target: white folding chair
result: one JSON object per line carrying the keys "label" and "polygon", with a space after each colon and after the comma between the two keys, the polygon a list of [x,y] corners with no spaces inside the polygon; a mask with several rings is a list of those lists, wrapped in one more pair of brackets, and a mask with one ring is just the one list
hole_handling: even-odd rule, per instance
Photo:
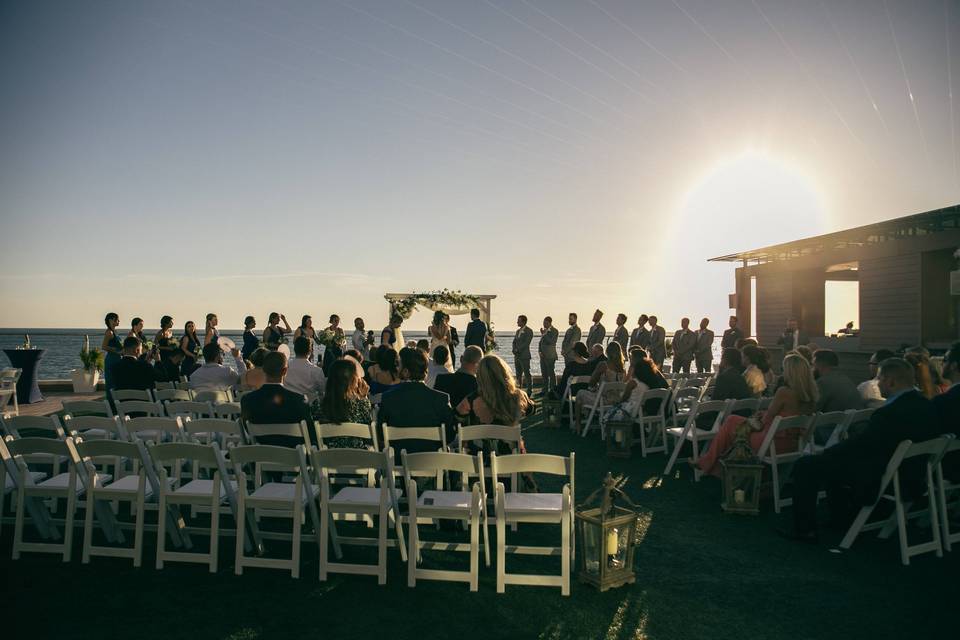
{"label": "white folding chair", "polygon": [[[7,441],[14,440],[12,436],[0,437],[0,488],[0,528],[4,520],[4,509],[6,494],[17,492],[23,480],[20,469],[6,445]],[[49,514],[46,510],[34,503],[39,501],[31,499],[26,506],[37,530],[44,539],[56,538],[59,534],[54,532]],[[35,484],[48,477],[45,472],[28,470],[29,482]]]}
{"label": "white folding chair", "polygon": [[[417,448],[422,450],[424,446],[436,445],[436,451],[447,451],[445,424],[438,427],[394,427],[384,424],[382,428],[383,440],[381,447],[384,452],[393,449],[396,453],[407,447],[403,443],[418,442]],[[396,478],[402,477],[402,468],[394,463],[392,468]]]}
{"label": "white folding chair", "polygon": [[[491,425],[480,425],[460,426],[458,434],[459,445],[458,453],[471,453],[471,447],[479,450],[496,451],[500,442],[508,444],[511,454],[519,454],[522,440],[522,427],[518,424],[513,426]],[[484,527],[486,532],[488,525],[488,515],[495,507],[493,485],[488,493],[485,484],[481,490],[487,502],[483,511]],[[489,452],[484,462],[484,478],[493,478],[489,463]],[[511,486],[515,486],[519,479],[518,474],[511,474]],[[488,550],[485,545],[484,552],[488,555]],[[485,561],[489,566],[489,555]],[[516,530],[515,524],[512,530]]]}
{"label": "white folding chair", "polygon": [[568,404],[570,424],[570,429],[575,431],[576,427],[573,418],[575,414],[575,394],[572,393],[572,389],[575,385],[588,384],[592,381],[592,376],[588,375],[582,376],[570,376],[567,381],[567,384],[563,392],[562,401]]}
{"label": "white folding chair", "polygon": [[329,441],[334,438],[353,438],[363,441],[369,441],[369,445],[365,444],[364,448],[374,451],[380,451],[376,430],[373,424],[351,423],[322,423],[314,422],[314,429],[318,447],[322,449],[329,448]]}
{"label": "white folding chair", "polygon": [[170,381],[157,381],[155,384],[155,391],[159,391],[173,389],[177,389],[176,382]]}
{"label": "white folding chair", "polygon": [[[161,515],[158,519],[156,569],[162,569],[166,561],[189,562],[208,564],[210,573],[217,572],[220,510],[220,505],[236,503],[237,481],[224,478],[220,470],[225,468],[225,462],[216,442],[206,446],[194,443],[173,442],[157,444],[149,443],[148,449],[160,478],[159,511]],[[210,517],[209,533],[210,537],[210,553],[202,553],[166,550],[165,538],[167,519],[163,517],[167,509],[182,504],[209,506]],[[170,483],[166,469],[168,463],[175,469],[179,469],[185,460],[214,470],[212,479],[195,478],[184,484],[178,484],[179,477],[171,478],[176,482]],[[239,517],[236,521],[238,529],[243,528],[243,521]]]}
{"label": "white folding chair", "polygon": [[139,390],[127,389],[123,390],[117,389],[111,389],[110,391],[111,397],[115,404],[119,402],[128,401],[133,401],[154,402],[152,391],[148,389],[146,390]]}
{"label": "white folding chair", "polygon": [[[89,563],[91,556],[132,558],[134,567],[141,567],[145,518],[144,513],[146,501],[155,497],[154,487],[146,482],[146,470],[148,466],[141,465],[139,472],[119,477],[120,465],[114,465],[114,474],[107,474],[98,470],[97,461],[105,459],[121,459],[140,460],[141,450],[135,443],[103,439],[87,441],[73,441],[68,439],[68,446],[71,450],[74,465],[80,470],[84,470],[83,478],[86,489],[86,503],[82,560],[84,564]],[[134,540],[132,548],[112,546],[97,546],[93,544],[93,524],[95,512],[105,529],[109,526],[118,526],[106,501],[130,502],[134,513]],[[103,522],[105,513],[108,521]]]}
{"label": "white folding chair", "polygon": [[700,390],[698,387],[686,386],[681,386],[673,390],[671,394],[672,412],[669,422],[673,427],[678,427],[686,422],[691,412],[694,408],[700,396]]}
{"label": "white folding chair", "polygon": [[113,417],[114,415],[109,403],[105,400],[80,400],[78,401],[64,401],[62,404],[64,413],[74,417],[85,416],[92,416]]}
{"label": "white folding chair", "polygon": [[150,442],[157,443],[167,440],[177,441],[183,439],[183,430],[181,418],[176,417],[163,417],[143,416],[145,417],[127,418],[123,423],[123,427],[131,439],[135,439]]}
{"label": "white folding chair", "polygon": [[[303,444],[293,448],[264,445],[243,445],[230,448],[230,461],[234,467],[237,486],[237,535],[235,551],[235,574],[242,575],[243,567],[276,568],[290,570],[292,578],[299,578],[301,545],[301,530],[305,509],[310,512],[315,535],[319,546],[320,522],[316,507],[316,498]],[[244,554],[245,528],[242,524],[248,509],[259,509],[270,510],[270,515],[289,515],[292,521],[292,550],[290,559],[282,559],[248,556]],[[299,469],[294,482],[268,482],[252,486],[243,467],[249,464],[256,466],[266,464],[288,468]]]}
{"label": "white folding chair", "polygon": [[[70,463],[70,453],[64,440],[49,438],[28,437],[6,440],[6,447],[18,467],[17,499],[15,529],[12,556],[14,560],[19,559],[21,552],[61,553],[64,562],[69,562],[72,554],[72,540],[77,501],[85,489],[78,481],[76,468]],[[41,522],[37,521],[35,512],[30,513],[39,530],[43,522],[52,526],[53,518],[42,501],[49,498],[66,500],[63,540],[59,543],[39,542],[24,542],[23,537],[25,510],[28,500],[37,510],[42,509],[46,514],[40,517]],[[39,455],[68,459],[68,471],[37,482],[27,466],[26,456]]]}
{"label": "white folding chair", "polygon": [[[408,508],[408,545],[408,587],[415,587],[417,579],[468,582],[471,591],[477,591],[479,572],[479,534],[481,513],[487,508],[483,487],[484,480],[482,454],[472,456],[460,453],[435,452],[407,453],[404,449],[401,453]],[[440,518],[464,521],[469,525],[470,543],[421,541],[418,518]],[[470,553],[470,571],[423,569],[418,566],[422,559],[421,549]],[[444,478],[451,472],[461,474],[461,490],[444,489]],[[433,480],[436,488],[419,492],[416,478],[423,477]],[[488,532],[484,526],[484,549],[487,550]],[[470,484],[470,477],[477,477],[478,481]]]}
{"label": "white folding chair", "polygon": [[[491,467],[495,489],[497,544],[497,592],[504,593],[506,584],[518,584],[561,587],[561,595],[570,595],[570,564],[575,554],[573,533],[574,457],[572,451],[569,457],[540,454],[530,454],[499,456],[491,453]],[[520,522],[561,524],[561,546],[540,546],[506,545],[506,525]],[[506,492],[503,483],[499,482],[500,476],[525,473],[542,473],[565,477],[567,481],[560,493],[521,493],[515,484],[510,492]],[[517,554],[561,556],[561,575],[514,574],[506,572],[505,559],[507,552]]]}
{"label": "white folding chair", "polygon": [[128,436],[120,420],[116,416],[110,417],[87,415],[74,416],[70,414],[65,414],[63,421],[64,430],[70,435],[75,437],[80,436],[87,440],[94,439],[102,439],[129,440]]}
{"label": "white folding chair", "polygon": [[208,402],[200,402],[189,400],[178,400],[164,403],[164,408],[167,416],[171,417],[192,418],[194,419],[215,417],[212,405]]}
{"label": "white folding chair", "polygon": [[[730,413],[734,400],[716,400],[714,401],[695,401],[695,402],[683,427],[667,427],[666,432],[667,436],[674,439],[673,451],[663,473],[669,475],[685,442],[691,442],[691,459],[695,462],[699,460],[701,444],[709,444],[717,434],[724,421]],[[708,429],[704,429],[697,426],[698,418],[714,412],[714,417]],[[699,468],[694,468],[694,479],[699,482],[700,474]]]}
{"label": "white folding chair", "polygon": [[[57,415],[43,416],[18,416],[0,416],[0,422],[3,426],[6,433],[16,439],[27,437],[44,437],[62,440],[67,436]],[[25,461],[34,465],[50,465],[50,475],[55,476],[59,474],[62,466],[68,461],[69,457],[61,455],[52,455],[44,453],[25,454]]]}
{"label": "white folding chair", "polygon": [[826,444],[824,448],[828,448],[849,437],[858,433],[869,424],[870,419],[877,408],[869,408],[861,410],[848,410],[849,417],[839,430],[835,430],[830,439]]}
{"label": "white folding chair", "polygon": [[[7,368],[0,371],[0,390],[6,395],[0,396],[0,400],[4,400],[0,404],[0,415],[5,414],[9,402],[12,400],[13,408],[13,414],[19,416],[19,410],[18,399],[16,393],[16,386],[22,374],[22,369],[16,368]],[[11,392],[8,396],[5,392]]]}
{"label": "white folding chair", "polygon": [[222,450],[227,450],[228,446],[246,444],[244,431],[239,421],[219,418],[199,418],[195,419],[188,417],[183,420],[185,440],[205,444],[213,440],[218,442]]}
{"label": "white folding chair", "polygon": [[[908,440],[902,441],[895,450],[882,477],[877,498],[872,505],[862,507],[839,545],[840,549],[849,549],[860,533],[866,531],[880,529],[882,538],[891,518],[885,518],[876,522],[868,523],[871,515],[881,500],[893,501],[895,510],[896,527],[898,531],[901,560],[904,565],[908,565],[912,556],[932,551],[936,553],[937,557],[942,557],[942,543],[936,492],[934,481],[934,470],[940,462],[951,442],[952,436],[942,436],[927,441],[915,443]],[[910,545],[907,534],[907,520],[913,517],[910,512],[911,503],[905,501],[900,482],[900,471],[904,461],[919,457],[924,459],[926,491],[929,503],[927,513],[930,521],[932,541]],[[892,495],[887,491],[892,487]]]}
{"label": "white folding chair", "polygon": [[810,427],[810,436],[806,448],[807,453],[821,453],[830,442],[838,442],[839,436],[835,434],[844,432],[846,427],[853,415],[853,411],[835,411],[815,414]]}
{"label": "white folding chair", "polygon": [[301,421],[297,423],[282,423],[272,424],[254,423],[246,422],[245,427],[246,431],[253,444],[260,444],[259,439],[269,437],[287,437],[293,439],[290,446],[294,446],[302,444],[306,447],[310,447],[310,439],[306,421]]}
{"label": "white folding chair", "polygon": [[[649,389],[643,393],[639,405],[639,411],[636,421],[640,429],[641,454],[644,458],[648,453],[667,452],[666,431],[667,422],[666,413],[670,400],[671,391],[667,389]],[[645,406],[647,402],[652,400],[660,400],[659,406],[657,411],[649,415],[645,414]]]}
{"label": "white folding chair", "polygon": [[165,415],[164,409],[161,403],[139,400],[127,400],[115,402],[116,414],[122,422],[131,417],[139,416],[162,417]]}
{"label": "white folding chair", "polygon": [[945,450],[940,464],[936,466],[937,497],[942,531],[941,535],[943,544],[947,551],[952,551],[953,542],[960,542],[960,531],[952,532],[950,526],[949,508],[950,504],[947,498],[948,494],[960,491],[960,482],[952,481],[944,477],[942,461],[950,455],[960,458],[960,440],[955,438],[950,440]]}
{"label": "white folding chair", "polygon": [[[774,419],[763,440],[757,454],[757,459],[771,467],[774,504],[774,511],[779,514],[782,507],[792,505],[792,498],[780,498],[781,484],[781,474],[780,465],[792,464],[803,455],[803,444],[814,416],[801,415],[789,417],[778,416]],[[777,452],[775,441],[777,433],[791,429],[804,432],[797,439],[797,445],[793,451]]]}
{"label": "white folding chair", "polygon": [[239,402],[225,402],[221,403],[213,404],[213,417],[216,418],[236,420],[241,417],[241,406]]}
{"label": "white folding chair", "polygon": [[[399,547],[402,559],[408,560],[398,506],[400,491],[394,487],[393,475],[392,451],[375,452],[355,449],[313,449],[310,453],[313,468],[320,486],[321,521],[320,528],[320,558],[319,579],[324,582],[330,573],[342,573],[377,576],[379,585],[386,584],[387,546]],[[335,517],[339,516],[377,516],[377,539],[338,536],[335,527]],[[331,540],[331,527],[335,555],[338,560],[342,558],[340,544],[376,546],[378,550],[378,560],[376,565],[338,562],[329,562],[328,547]],[[376,477],[380,487],[344,486],[332,494],[332,476],[341,474],[366,475],[370,470]],[[391,520],[396,532],[397,540],[388,540],[387,529]]]}
{"label": "white folding chair", "polygon": [[215,390],[193,390],[193,400],[199,402],[207,402],[214,405],[227,402],[233,402],[234,398],[232,392],[228,389],[219,389]]}
{"label": "white folding chair", "polygon": [[599,416],[603,415],[607,407],[606,397],[616,394],[618,398],[622,394],[626,384],[625,382],[612,382],[602,381],[597,392],[581,434],[582,437],[586,437],[595,416],[598,418],[598,425],[600,421]]}
{"label": "white folding chair", "polygon": [[155,400],[162,403],[188,401],[193,401],[193,394],[191,390],[177,389],[164,389],[154,391]]}

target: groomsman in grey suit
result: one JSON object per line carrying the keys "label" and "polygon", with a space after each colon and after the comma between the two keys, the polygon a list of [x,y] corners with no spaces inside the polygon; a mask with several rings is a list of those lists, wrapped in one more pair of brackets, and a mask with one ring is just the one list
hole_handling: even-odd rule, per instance
{"label": "groomsman in grey suit", "polygon": [[597,309],[593,316],[593,325],[589,330],[586,342],[588,349],[597,344],[603,344],[606,334],[605,328],[600,322],[604,313],[601,310]]}
{"label": "groomsman in grey suit", "polygon": [[548,316],[543,319],[543,326],[540,330],[541,336],[538,347],[540,363],[541,374],[543,378],[543,390],[544,396],[556,387],[557,383],[556,378],[555,367],[558,357],[556,345],[558,340],[559,334],[558,330],[553,326],[551,317]]}
{"label": "groomsman in grey suit", "polygon": [[532,378],[530,368],[531,355],[530,348],[533,336],[533,331],[527,325],[527,317],[524,315],[519,315],[517,321],[518,328],[513,341],[512,349],[516,365],[518,385],[522,388],[526,387],[528,394],[532,394]]}
{"label": "groomsman in grey suit", "polygon": [[570,313],[568,319],[569,327],[565,332],[561,347],[561,353],[566,364],[573,360],[574,356],[573,352],[573,348],[576,343],[580,341],[582,335],[582,331],[577,324],[578,317],[576,313]]}
{"label": "groomsman in grey suit", "polygon": [[638,325],[631,333],[629,344],[629,347],[638,346],[648,351],[650,344],[650,331],[645,327],[649,317],[645,314],[641,314],[638,321]]}
{"label": "groomsman in grey suit", "polygon": [[651,315],[648,320],[650,325],[649,354],[652,360],[657,364],[658,368],[662,368],[666,355],[665,337],[666,338],[665,330],[659,326],[657,317]]}
{"label": "groomsman in grey suit", "polygon": [[690,366],[694,356],[697,344],[697,336],[689,327],[690,321],[687,317],[681,319],[681,328],[674,335],[672,345],[674,355],[672,365],[672,369],[673,373],[690,373]]}
{"label": "groomsman in grey suit", "polygon": [[621,312],[617,317],[616,322],[616,328],[614,332],[613,339],[616,342],[620,344],[622,352],[626,357],[629,339],[629,333],[625,327],[627,316]]}
{"label": "groomsman in grey suit", "polygon": [[715,336],[714,332],[708,328],[709,322],[709,318],[703,318],[700,324],[700,328],[696,333],[697,340],[695,351],[695,361],[698,373],[708,373],[712,371],[712,365],[713,353],[712,349]]}

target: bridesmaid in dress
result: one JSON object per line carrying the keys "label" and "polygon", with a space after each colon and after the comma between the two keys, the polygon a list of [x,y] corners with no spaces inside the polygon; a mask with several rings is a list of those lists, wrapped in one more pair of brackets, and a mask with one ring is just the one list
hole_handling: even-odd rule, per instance
{"label": "bridesmaid in dress", "polygon": [[340,319],[338,315],[334,314],[330,316],[330,325],[324,330],[333,332],[334,336],[333,343],[325,345],[322,364],[325,375],[329,375],[328,373],[332,364],[343,356],[343,346],[345,343],[345,335],[343,330],[340,326]]}
{"label": "bridesmaid in dress", "polygon": [[219,332],[217,328],[218,322],[218,317],[212,313],[208,313],[206,317],[206,322],[204,338],[204,345],[211,343],[217,343],[219,339]]}
{"label": "bridesmaid in dress", "polygon": [[128,333],[127,337],[135,337],[140,340],[142,347],[142,352],[139,359],[146,360],[147,354],[147,341],[143,333],[144,322],[142,318],[136,317],[131,322],[131,329]]}
{"label": "bridesmaid in dress", "polygon": [[242,356],[244,360],[249,361],[252,355],[260,345],[260,341],[253,330],[256,326],[255,318],[249,314],[244,321],[243,343],[242,350]]}
{"label": "bridesmaid in dress", "polygon": [[[318,344],[320,344],[316,331],[312,324],[312,316],[308,315],[304,315],[301,321],[301,325],[294,331],[294,340],[302,336]],[[311,353],[311,360],[314,360],[313,356]]]}
{"label": "bridesmaid in dress", "polygon": [[181,364],[181,375],[188,377],[200,366],[197,363],[201,343],[196,333],[195,323],[189,320],[185,325],[184,330],[185,334],[180,341],[180,349],[184,354],[184,358]]}
{"label": "bridesmaid in dress", "polygon": [[120,339],[116,334],[116,328],[119,323],[119,317],[117,313],[111,312],[105,315],[104,321],[106,326],[102,343],[101,348],[105,355],[104,370],[104,375],[105,387],[109,394],[109,390],[113,389],[115,385],[113,374],[113,366],[122,358],[122,343]]}
{"label": "bridesmaid in dress", "polygon": [[154,341],[158,348],[162,363],[168,361],[173,353],[177,351],[179,347],[173,333],[173,317],[166,315],[160,319],[160,329],[156,335]]}
{"label": "bridesmaid in dress", "polygon": [[[264,329],[263,336],[263,343],[266,348],[271,351],[277,351],[280,345],[286,342],[285,334],[291,332],[291,328],[284,315],[277,312],[272,312],[268,318],[268,326]],[[278,326],[281,321],[285,324],[283,330]]]}

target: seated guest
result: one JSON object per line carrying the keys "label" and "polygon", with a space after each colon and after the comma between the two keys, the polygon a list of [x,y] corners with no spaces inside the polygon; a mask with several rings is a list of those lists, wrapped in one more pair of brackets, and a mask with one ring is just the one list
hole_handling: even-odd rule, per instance
{"label": "seated guest", "polygon": [[122,355],[119,361],[113,365],[113,373],[114,389],[121,390],[146,390],[155,388],[159,374],[151,362],[158,356],[156,350],[152,349],[147,355],[147,360],[141,359],[142,348],[140,339],[132,335],[125,338],[122,344]]}
{"label": "seated guest", "polygon": [[[589,360],[590,353],[585,344],[581,342],[576,342],[571,349],[571,358],[566,364],[562,373],[558,387],[559,397],[563,397],[571,377],[584,376],[591,376],[596,368],[599,364],[599,360]],[[570,391],[574,398],[578,391],[587,387],[588,383],[579,383],[571,387]]]}
{"label": "seated guest", "polygon": [[288,362],[288,369],[284,381],[284,386],[294,392],[319,397],[323,394],[326,383],[325,377],[322,369],[310,362],[312,347],[311,339],[304,335],[302,335],[294,340],[294,358]]}
{"label": "seated guest", "polygon": [[[919,442],[935,437],[942,431],[933,405],[916,390],[914,368],[902,358],[890,358],[880,363],[879,388],[888,401],[873,413],[866,430],[825,450],[822,454],[803,457],[794,465],[793,528],[779,532],[786,537],[808,542],[816,542],[818,538],[816,513],[817,497],[820,489],[827,489],[828,502],[834,525],[844,526],[854,508],[872,503],[877,497],[880,480],[896,447],[904,440]],[[907,487],[909,496],[921,478],[922,468],[901,468],[901,479]]]}
{"label": "seated guest", "polygon": [[[658,389],[669,389],[669,384],[652,357],[643,350],[640,350],[632,356],[631,366],[633,376],[636,380],[646,386],[647,390]],[[659,411],[661,400],[657,399],[651,399],[644,402],[643,410],[644,415],[653,415]]]}
{"label": "seated guest", "polygon": [[450,357],[450,351],[446,345],[438,345],[434,350],[432,358],[428,365],[426,384],[429,387],[433,388],[436,379],[438,375],[453,373],[453,369]]}
{"label": "seated guest", "polygon": [[376,355],[376,363],[368,369],[370,391],[371,395],[379,395],[392,391],[394,387],[401,382],[400,373],[400,362],[398,351],[388,345],[381,345],[378,349]]}
{"label": "seated guest", "polygon": [[[597,366],[592,375],[588,388],[579,390],[575,397],[575,411],[574,422],[579,430],[584,407],[592,407],[597,398],[601,383],[609,383],[622,382],[626,380],[626,374],[625,361],[621,344],[615,341],[610,341],[607,345],[604,359],[599,361]],[[604,401],[607,404],[615,403],[620,396],[620,390],[612,392],[606,391]]]}
{"label": "seated guest", "polygon": [[[358,375],[356,365],[350,360],[344,359],[335,361],[331,364],[330,371],[322,401],[314,402],[311,408],[314,420],[321,424],[330,423],[356,423],[369,425],[372,421],[373,409],[368,394],[368,388],[362,377]],[[360,438],[348,437],[337,437],[325,440],[326,446],[333,448],[366,448],[366,442]]]}
{"label": "seated guest", "polygon": [[424,353],[429,361],[430,356],[429,341],[426,339],[420,339],[416,341],[415,347]]}
{"label": "seated guest", "polygon": [[[313,424],[310,409],[303,394],[284,388],[283,384],[287,369],[287,358],[281,351],[269,352],[264,358],[262,367],[267,381],[258,389],[245,394],[241,399],[241,416],[244,423],[261,424],[288,424],[306,421],[309,427]],[[265,444],[294,447],[303,443],[303,439],[286,436],[266,436],[257,439],[258,444]],[[313,428],[308,429],[310,439],[314,439]]]}
{"label": "seated guest", "polygon": [[[489,354],[482,358],[477,369],[477,394],[472,398],[464,398],[458,408],[458,413],[470,415],[472,424],[490,424],[508,426],[518,425],[523,417],[534,408],[534,404],[523,390],[518,387],[516,381],[505,361],[495,354]],[[504,448],[498,448],[498,453],[508,454],[512,449],[508,446]]]}
{"label": "seated guest", "polygon": [[456,372],[438,375],[433,388],[437,390],[449,394],[451,406],[459,407],[462,401],[475,393],[477,389],[477,372],[478,366],[484,354],[481,348],[471,344],[465,349],[460,359],[460,367]]}
{"label": "seated guest", "polygon": [[[783,367],[784,384],[777,390],[769,407],[757,424],[750,436],[750,445],[755,454],[758,451],[776,417],[783,417],[812,414],[815,410],[818,397],[818,392],[809,363],[799,354],[788,354],[784,360]],[[720,472],[719,460],[734,443],[737,429],[746,420],[742,416],[732,415],[727,418],[716,436],[711,442],[707,452],[695,463],[704,473],[716,475]],[[778,453],[785,453],[797,450],[805,431],[784,430],[777,433],[774,442]]]}
{"label": "seated guest", "polygon": [[839,364],[839,358],[834,351],[827,349],[820,349],[813,354],[813,362],[819,394],[817,410],[821,412],[844,411],[851,409],[859,410],[863,408],[863,401],[852,380],[838,370]]}
{"label": "seated guest", "polygon": [[[344,352],[342,359],[350,361],[354,364],[358,371],[358,375],[365,380],[366,376],[366,368],[364,365],[363,355],[356,349],[349,349]],[[366,386],[369,390],[369,385]]]}
{"label": "seated guest", "polygon": [[[401,363],[400,376],[403,381],[387,394],[383,396],[378,415],[378,424],[394,427],[427,427],[444,425],[449,443],[455,435],[455,427],[456,421],[449,403],[449,396],[445,393],[431,389],[424,384],[427,371],[427,361],[422,351],[418,349],[404,348],[399,353]],[[419,451],[434,451],[438,448],[436,443],[413,443],[405,442],[403,446],[408,452]],[[399,461],[400,449],[395,447],[395,452]]]}
{"label": "seated guest", "polygon": [[241,379],[239,387],[244,390],[255,390],[260,388],[267,380],[262,368],[264,359],[269,352],[265,347],[257,347],[250,355],[246,363],[247,369]]}
{"label": "seated guest", "polygon": [[925,398],[932,399],[941,392],[936,384],[929,355],[918,351],[913,351],[905,354],[904,358],[914,369],[916,387]]}
{"label": "seated guest", "polygon": [[[742,357],[741,352],[733,348],[725,348],[722,353],[715,384],[709,400],[738,400],[752,398],[753,394],[743,376]],[[698,429],[710,429],[716,419],[717,412],[705,412],[698,415],[696,421]],[[748,410],[741,410],[734,414],[747,418],[752,413]]]}
{"label": "seated guest", "polygon": [[169,352],[166,356],[161,356],[160,360],[154,363],[156,371],[156,380],[159,382],[179,382],[181,375],[181,365],[184,358],[184,354],[181,350],[177,349]]}
{"label": "seated guest", "polygon": [[882,405],[884,399],[881,394],[879,388],[879,367],[880,363],[887,359],[895,357],[894,351],[885,349],[881,349],[872,354],[868,362],[868,368],[871,378],[859,384],[857,389],[862,399],[867,407],[874,407]]}
{"label": "seated guest", "polygon": [[[953,433],[960,437],[960,341],[952,345],[943,358],[943,377],[950,385],[947,391],[935,397],[932,402],[940,421],[940,429],[942,433]],[[943,465],[944,471],[947,477],[955,481],[960,480],[960,452],[953,452],[943,459]]]}
{"label": "seated guest", "polygon": [[194,390],[220,390],[230,388],[238,384],[246,370],[246,366],[240,355],[240,351],[236,348],[230,349],[236,363],[237,371],[232,370],[223,364],[223,353],[218,343],[214,341],[203,346],[203,354],[205,363],[191,374],[189,380],[189,387]]}
{"label": "seated guest", "polygon": [[775,376],[769,362],[769,356],[766,350],[756,345],[748,344],[742,348],[741,352],[746,367],[743,374],[744,378],[754,397],[761,397],[769,386],[775,382]]}

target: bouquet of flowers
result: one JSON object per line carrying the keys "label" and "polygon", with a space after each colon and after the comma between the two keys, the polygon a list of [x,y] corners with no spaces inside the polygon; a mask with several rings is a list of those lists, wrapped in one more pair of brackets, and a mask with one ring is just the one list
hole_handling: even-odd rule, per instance
{"label": "bouquet of flowers", "polygon": [[488,326],[488,331],[485,338],[485,352],[489,353],[490,352],[497,351],[499,347],[496,340],[493,322],[490,322]]}
{"label": "bouquet of flowers", "polygon": [[326,347],[343,347],[345,343],[345,338],[342,332],[329,329],[325,329],[317,334],[317,341],[322,345]]}

